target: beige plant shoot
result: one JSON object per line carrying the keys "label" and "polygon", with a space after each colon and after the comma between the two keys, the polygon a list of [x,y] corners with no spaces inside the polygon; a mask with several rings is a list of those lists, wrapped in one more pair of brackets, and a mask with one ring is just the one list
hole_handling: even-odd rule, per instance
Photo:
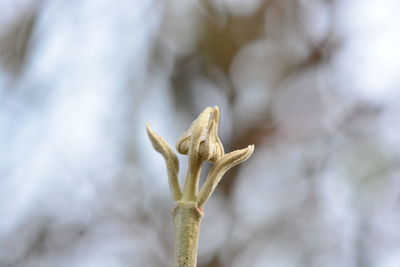
{"label": "beige plant shoot", "polygon": [[[170,188],[175,202],[173,216],[174,216],[175,238],[175,250],[174,267],[195,267],[197,260],[197,251],[200,225],[203,214],[203,208],[223,176],[230,168],[248,159],[252,154],[254,150],[254,145],[251,145],[246,148],[225,154],[223,146],[218,135],[218,131],[220,116],[219,108],[217,106],[206,108],[191,125],[187,131],[178,139],[176,146],[177,151],[188,156],[188,168],[183,190],[180,184],[178,175],[179,169],[179,162],[176,154],[168,143],[159,135],[152,130],[149,124],[147,126],[147,132],[154,148],[164,157],[166,164]],[[199,191],[199,183],[202,165],[206,161],[211,161],[213,165],[201,189]]]}

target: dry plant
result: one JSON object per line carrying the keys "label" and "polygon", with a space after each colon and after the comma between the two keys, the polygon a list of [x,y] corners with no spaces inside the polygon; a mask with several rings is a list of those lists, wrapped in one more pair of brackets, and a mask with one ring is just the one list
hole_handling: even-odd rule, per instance
{"label": "dry plant", "polygon": [[[248,159],[254,151],[254,145],[251,145],[244,149],[238,150],[225,154],[223,146],[218,135],[218,131],[220,115],[219,107],[215,106],[206,108],[191,125],[189,128],[177,141],[176,148],[179,153],[188,155],[189,164],[183,190],[180,185],[178,173],[179,171],[179,161],[177,156],[168,143],[159,135],[152,130],[149,124],[147,126],[147,132],[155,150],[162,154],[166,162],[167,169],[170,187],[175,202],[173,214],[174,218],[175,236],[175,246],[174,267],[195,267],[197,260],[197,253],[199,233],[201,220],[203,216],[203,207],[215,189],[225,172],[234,166]],[[199,191],[199,183],[202,165],[206,160],[214,163],[201,189]]]}

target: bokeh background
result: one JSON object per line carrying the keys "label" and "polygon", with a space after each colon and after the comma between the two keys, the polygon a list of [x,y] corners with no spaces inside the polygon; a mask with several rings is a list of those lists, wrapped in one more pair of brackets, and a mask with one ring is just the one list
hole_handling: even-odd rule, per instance
{"label": "bokeh background", "polygon": [[[255,144],[256,151],[248,162],[229,171],[206,206],[200,241],[199,267],[400,267],[400,261],[400,49],[400,1],[393,0],[122,0],[0,0],[0,267],[79,267],[172,266],[173,244],[172,203],[162,157],[152,149],[145,132],[145,122],[151,122],[154,129],[173,145],[199,112],[208,106],[219,105],[222,113],[221,137],[227,151]],[[181,157],[181,179],[186,172],[185,157]]]}

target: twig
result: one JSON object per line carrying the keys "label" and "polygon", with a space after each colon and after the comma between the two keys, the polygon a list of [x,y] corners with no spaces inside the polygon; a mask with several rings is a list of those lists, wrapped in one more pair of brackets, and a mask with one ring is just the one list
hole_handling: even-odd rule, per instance
{"label": "twig", "polygon": [[[162,154],[166,162],[170,186],[175,202],[174,212],[175,240],[175,252],[174,267],[195,267],[197,262],[197,254],[198,242],[201,220],[203,216],[203,207],[212,194],[224,174],[232,167],[248,159],[252,154],[254,150],[254,145],[251,145],[244,149],[238,150],[225,154],[223,146],[218,135],[218,130],[220,115],[219,107],[215,106],[206,108],[191,125],[187,131],[179,138],[176,147],[179,153],[188,155],[189,164],[184,186],[183,193],[178,178],[179,166],[179,162],[176,153],[174,153],[168,143],[159,135],[152,130],[149,124],[147,124],[147,132],[155,150]],[[203,161],[210,161],[214,164],[209,173],[203,186],[199,192],[199,182]]]}

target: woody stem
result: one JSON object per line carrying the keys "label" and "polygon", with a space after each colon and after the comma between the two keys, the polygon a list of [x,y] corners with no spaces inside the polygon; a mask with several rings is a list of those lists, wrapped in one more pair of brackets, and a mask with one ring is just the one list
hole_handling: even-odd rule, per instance
{"label": "woody stem", "polygon": [[196,267],[197,263],[197,254],[199,235],[201,221],[203,214],[198,208],[196,202],[177,201],[174,212],[175,236],[175,252],[174,267]]}

